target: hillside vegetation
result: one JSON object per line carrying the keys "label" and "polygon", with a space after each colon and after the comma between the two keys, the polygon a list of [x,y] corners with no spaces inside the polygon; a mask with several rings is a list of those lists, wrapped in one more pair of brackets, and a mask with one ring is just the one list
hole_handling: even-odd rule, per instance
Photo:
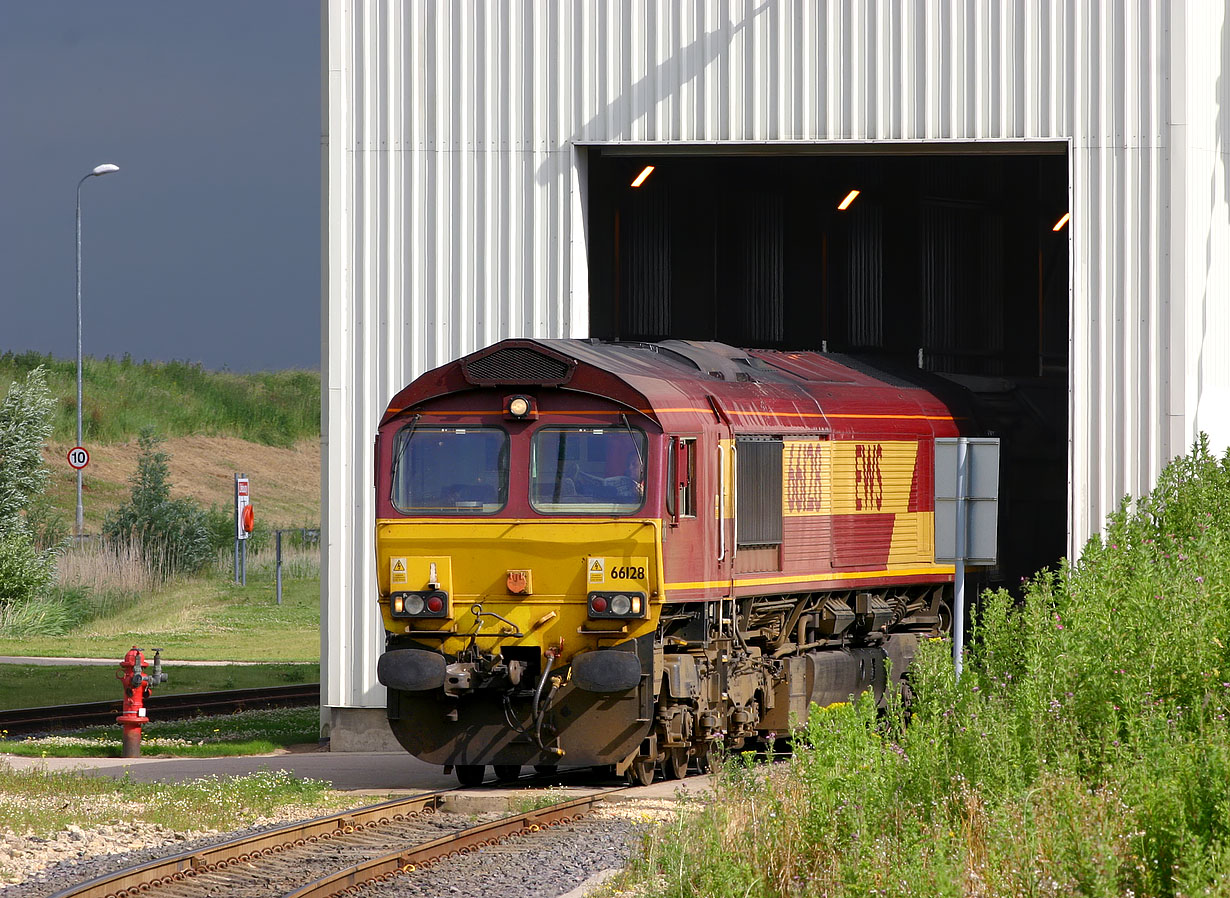
{"label": "hillside vegetation", "polygon": [[1078,562],[1036,577],[1017,601],[1002,593],[984,598],[974,622],[963,677],[955,681],[947,640],[927,644],[910,676],[916,695],[909,723],[899,701],[880,714],[869,700],[813,711],[788,764],[764,767],[748,755],[728,762],[716,790],[719,800],[677,820],[649,838],[635,877],[660,896],[1059,896],[1230,896],[1230,457],[1213,458],[1202,439],[1188,456],[1170,464],[1152,494],[1112,515],[1102,537],[1091,539]]}
{"label": "hillside vegetation", "polygon": [[[83,505],[87,533],[99,533],[105,516],[127,499],[139,452],[136,439],[147,426],[166,439],[173,497],[193,499],[205,507],[231,507],[234,476],[238,472],[249,474],[260,522],[277,526],[318,526],[320,515],[320,373],[298,370],[241,374],[208,371],[197,365],[181,362],[157,363],[85,358],[83,374],[83,430],[91,460],[83,475]],[[42,454],[51,479],[46,496],[51,512],[72,523],[75,516],[76,474],[67,464],[66,453],[76,442],[76,362],[33,353],[0,355],[0,395],[41,364],[55,402],[52,435]]]}
{"label": "hillside vegetation", "polygon": [[[318,656],[319,550],[314,535],[320,520],[319,376],[311,371],[249,375],[216,374],[185,364],[137,364],[107,360],[87,366],[86,394],[123,411],[108,417],[110,438],[86,439],[92,458],[82,477],[86,535],[97,537],[77,543],[68,539],[75,515],[75,476],[64,455],[73,442],[74,364],[38,356],[0,355],[0,447],[0,504],[17,509],[0,516],[0,537],[8,540],[0,556],[0,653],[116,657],[133,644],[160,645],[168,658],[315,661]],[[248,586],[232,584],[234,472],[249,474],[257,527],[248,543]],[[272,529],[290,529],[285,543],[283,604],[275,604]],[[161,443],[151,433],[139,441],[137,428],[176,435]],[[40,560],[52,557],[50,581]],[[48,475],[38,473],[39,450]]]}
{"label": "hillside vegetation", "polygon": [[[187,435],[223,435],[269,446],[290,447],[305,439],[320,438],[320,374],[314,371],[292,370],[243,374],[207,371],[198,364],[182,362],[135,362],[126,356],[121,359],[83,359],[83,432],[87,445],[122,443],[135,440],[143,428],[153,427],[164,437]],[[58,360],[49,355],[10,352],[0,355],[0,395],[12,381],[23,379],[29,371],[41,365],[47,373],[47,383],[58,402],[52,439],[58,443],[76,441],[76,360]]]}

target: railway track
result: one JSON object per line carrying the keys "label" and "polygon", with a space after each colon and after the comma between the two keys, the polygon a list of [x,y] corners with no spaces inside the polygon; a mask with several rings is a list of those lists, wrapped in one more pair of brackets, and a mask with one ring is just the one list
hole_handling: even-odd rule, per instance
{"label": "railway track", "polygon": [[623,789],[616,789],[467,827],[469,817],[438,815],[446,792],[437,792],[378,804],[269,830],[202,849],[160,859],[91,880],[57,893],[51,898],[197,898],[204,895],[226,895],[230,898],[266,898],[277,895],[287,898],[323,898],[418,871],[446,858],[463,856],[497,844],[516,834],[525,835],[587,815],[606,797]]}
{"label": "railway track", "polygon": [[[319,703],[320,685],[316,683],[199,693],[152,695],[144,702],[153,720],[209,714],[226,714],[260,708],[305,706]],[[10,736],[15,736],[77,728],[97,724],[112,724],[120,712],[122,697],[108,701],[0,711],[0,730],[7,730]]]}

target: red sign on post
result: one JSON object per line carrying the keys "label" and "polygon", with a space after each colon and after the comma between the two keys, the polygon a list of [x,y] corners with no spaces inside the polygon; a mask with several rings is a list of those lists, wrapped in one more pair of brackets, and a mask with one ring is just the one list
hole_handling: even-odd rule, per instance
{"label": "red sign on post", "polygon": [[245,541],[250,535],[250,529],[245,528],[245,510],[250,506],[249,481],[247,477],[236,475],[236,539]]}
{"label": "red sign on post", "polygon": [[81,446],[76,446],[67,452],[67,458],[70,466],[77,470],[81,470],[89,464],[90,456],[88,450]]}

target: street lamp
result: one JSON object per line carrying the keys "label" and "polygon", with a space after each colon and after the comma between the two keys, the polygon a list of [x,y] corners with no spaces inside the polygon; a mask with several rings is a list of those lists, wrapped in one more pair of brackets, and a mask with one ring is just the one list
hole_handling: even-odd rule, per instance
{"label": "street lamp", "polygon": [[[81,179],[77,186],[76,209],[76,290],[77,336],[76,407],[77,445],[81,447],[83,438],[82,429],[82,315],[81,292],[81,187],[87,179],[119,171],[119,167],[115,164],[108,163],[99,165]],[[82,469],[78,468],[76,472],[76,534],[79,540],[83,535]]]}

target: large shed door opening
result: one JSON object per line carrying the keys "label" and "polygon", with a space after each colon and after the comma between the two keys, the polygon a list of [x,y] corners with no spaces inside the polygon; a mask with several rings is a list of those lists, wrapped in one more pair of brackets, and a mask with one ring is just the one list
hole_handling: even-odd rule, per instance
{"label": "large shed door opening", "polygon": [[744,148],[663,151],[659,148],[588,147],[588,233],[592,336],[614,340],[709,339],[744,347],[818,350],[852,354],[916,376],[955,382],[977,394],[983,423],[1004,441],[999,566],[992,579],[1010,583],[1060,559],[1067,545],[1067,432],[1069,313],[1068,196],[1068,164],[1064,146],[1019,144],[938,152],[927,146],[895,153],[766,153]]}

